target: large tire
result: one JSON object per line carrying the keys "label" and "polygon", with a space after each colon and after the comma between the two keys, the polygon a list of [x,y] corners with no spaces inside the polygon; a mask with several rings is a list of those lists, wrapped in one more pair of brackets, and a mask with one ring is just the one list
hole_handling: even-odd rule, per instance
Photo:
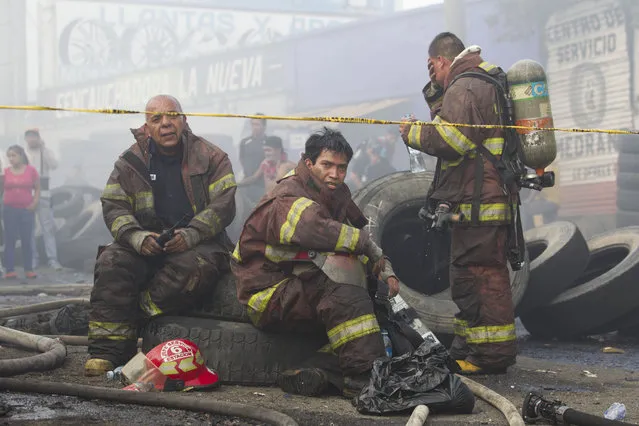
{"label": "large tire", "polygon": [[561,221],[529,230],[525,234],[526,245],[530,258],[530,276],[527,288],[521,301],[515,311],[516,317],[548,303],[565,290],[582,274],[588,264],[589,252],[587,243],[580,231],[572,222]]}
{"label": "large tire", "polygon": [[618,228],[633,226],[639,226],[639,212],[631,212],[623,210],[618,210],[616,214],[616,224]]}
{"label": "large tire", "polygon": [[188,317],[160,317],[151,321],[143,331],[143,351],[147,352],[160,343],[174,338],[187,338],[196,343],[204,356],[209,367],[217,371],[223,384],[257,385],[275,385],[279,372],[311,356],[327,342],[326,334],[310,335],[287,333],[265,333],[249,324]]}
{"label": "large tire", "polygon": [[210,300],[204,303],[203,307],[194,311],[191,315],[199,317],[211,318],[228,321],[250,323],[245,305],[240,304],[237,297],[236,280],[234,275],[229,272],[222,277],[216,284],[213,294]]}
{"label": "large tire", "polygon": [[618,162],[618,173],[639,173],[639,153],[626,153],[619,155]]}
{"label": "large tire", "polygon": [[619,152],[623,154],[639,154],[639,135],[621,135],[618,140],[618,144]]}
{"label": "large tire", "polygon": [[639,287],[636,282],[639,271],[639,227],[628,227],[601,234],[588,240],[590,259],[584,273],[574,282],[572,287],[562,293],[549,304],[526,314],[521,317],[523,324],[531,334],[545,338],[558,337],[565,338],[582,336],[624,315],[637,307],[639,296]]}
{"label": "large tire", "polygon": [[[374,241],[380,245],[393,261],[393,266],[401,257],[414,258],[414,253],[403,253],[402,248],[407,246],[392,247],[385,243],[395,238],[391,234],[395,233],[392,223],[416,216],[420,208],[424,205],[426,191],[432,180],[433,174],[429,172],[414,173],[408,172],[400,172],[383,177],[370,183],[355,194],[354,200],[362,210],[367,218],[371,218],[373,225],[370,227]],[[427,327],[438,335],[453,335],[453,321],[458,309],[452,300],[448,289],[431,296],[419,292],[402,283],[400,293],[404,300],[417,311]],[[518,304],[524,294],[528,280],[530,264],[527,260],[522,270],[511,273],[511,284],[514,306]],[[395,271],[402,282],[405,277],[412,279],[425,274],[422,269],[418,271]],[[409,224],[413,234],[418,235],[422,232],[419,221],[413,221]],[[412,283],[413,287],[418,287],[419,283]]]}
{"label": "large tire", "polygon": [[621,173],[620,171],[617,176],[617,187],[620,189],[634,191],[639,191],[639,173],[631,173],[625,172]]}
{"label": "large tire", "polygon": [[628,211],[633,212],[639,212],[639,188],[636,190],[630,190],[618,189],[617,194],[617,205],[620,210]]}
{"label": "large tire", "polygon": [[77,213],[81,211],[84,206],[84,199],[83,192],[76,188],[62,187],[51,189],[51,203],[54,217],[59,218],[65,218],[76,215]]}
{"label": "large tire", "polygon": [[89,205],[83,210],[78,212],[74,217],[68,218],[56,233],[57,244],[82,238],[96,237],[96,243],[101,243],[112,239],[108,229],[105,224],[103,217],[101,203],[98,201]]}

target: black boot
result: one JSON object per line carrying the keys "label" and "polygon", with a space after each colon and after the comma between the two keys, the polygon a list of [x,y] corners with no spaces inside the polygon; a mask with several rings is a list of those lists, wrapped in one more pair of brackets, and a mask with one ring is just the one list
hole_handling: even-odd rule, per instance
{"label": "black boot", "polygon": [[278,384],[282,390],[288,393],[309,396],[316,396],[321,394],[328,388],[328,379],[327,375],[322,369],[316,368],[301,368],[297,369],[286,370],[280,373],[278,377]]}
{"label": "black boot", "polygon": [[366,372],[355,376],[345,376],[342,391],[343,396],[349,398],[353,398],[359,395],[364,387],[368,385],[370,381],[370,372]]}

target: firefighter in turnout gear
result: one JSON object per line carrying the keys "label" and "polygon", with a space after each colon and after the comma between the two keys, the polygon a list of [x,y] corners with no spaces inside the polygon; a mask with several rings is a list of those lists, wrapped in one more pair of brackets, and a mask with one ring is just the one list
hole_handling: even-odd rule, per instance
{"label": "firefighter in turnout gear", "polygon": [[86,375],[99,375],[115,366],[125,364],[136,352],[137,330],[144,319],[167,313],[177,313],[191,308],[210,293],[219,277],[229,270],[229,257],[232,245],[224,229],[234,220],[236,183],[230,161],[222,150],[192,133],[183,115],[169,114],[182,112],[179,102],[171,96],[160,95],[151,99],[146,106],[146,122],[141,128],[132,130],[136,142],[117,160],[101,198],[105,222],[115,241],[101,250],[96,262],[89,323],[89,359],[84,367]]}
{"label": "firefighter in turnout gear", "polygon": [[503,134],[500,129],[490,129],[447,126],[446,123],[483,124],[499,124],[496,90],[492,84],[478,78],[461,78],[451,83],[455,77],[466,72],[488,72],[493,66],[483,61],[478,45],[465,48],[460,39],[451,33],[443,33],[435,37],[429,48],[429,71],[431,80],[424,89],[424,95],[431,109],[432,121],[442,126],[420,126],[407,123],[400,126],[400,132],[404,141],[408,146],[436,157],[438,161],[435,178],[428,194],[430,211],[441,202],[449,203],[455,211],[463,213],[464,219],[452,227],[450,274],[452,296],[460,311],[455,318],[455,336],[450,353],[465,374],[502,372],[516,361],[516,337],[507,256],[511,218],[511,204],[519,202],[517,185],[506,186],[496,168],[476,148],[481,144],[497,158],[501,155],[504,144]]}
{"label": "firefighter in turnout gear", "polygon": [[[388,260],[363,228],[368,223],[353,201],[344,180],[353,151],[340,132],[324,128],[321,132],[311,135],[305,144],[305,153],[295,169],[282,178],[271,192],[261,200],[247,220],[231,259],[231,269],[237,278],[238,298],[247,308],[254,325],[261,329],[288,332],[311,332],[318,329],[326,332],[329,343],[323,350],[336,353],[345,395],[350,385],[358,393],[363,379],[367,380],[373,361],[386,353],[367,283],[371,276],[388,284],[390,296],[394,296],[399,291],[399,283]],[[328,379],[323,368],[302,368],[283,372],[279,378],[279,384],[286,392],[317,396],[327,387]],[[361,269],[364,280],[356,284],[338,276],[346,268],[326,266],[334,261],[338,263],[344,261]],[[312,261],[323,256],[327,259],[323,266]]]}

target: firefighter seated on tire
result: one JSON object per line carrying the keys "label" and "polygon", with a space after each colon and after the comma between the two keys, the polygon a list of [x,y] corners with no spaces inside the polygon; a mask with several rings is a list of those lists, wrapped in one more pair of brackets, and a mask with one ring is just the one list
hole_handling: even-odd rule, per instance
{"label": "firefighter seated on tire", "polygon": [[497,169],[477,147],[481,144],[494,156],[501,156],[504,144],[503,134],[500,129],[491,129],[451,126],[446,123],[479,124],[499,124],[496,89],[492,84],[477,77],[460,78],[451,83],[456,76],[469,71],[480,73],[488,72],[495,67],[483,61],[478,45],[465,48],[460,39],[451,33],[440,33],[431,43],[429,49],[429,71],[431,80],[424,89],[424,95],[429,104],[433,122],[439,126],[401,125],[400,130],[403,140],[408,146],[438,158],[437,171],[428,195],[430,209],[443,202],[465,215],[465,220],[452,226],[450,275],[452,297],[460,311],[455,318],[455,336],[450,352],[465,374],[503,372],[516,361],[516,338],[507,255],[511,209],[518,201],[517,188],[506,187]]}
{"label": "firefighter seated on tire", "polygon": [[[287,332],[308,332],[319,331],[327,334],[329,343],[323,350],[333,353],[332,359],[338,370],[340,383],[332,382],[347,395],[349,391],[358,392],[367,381],[374,360],[385,355],[385,348],[366,283],[356,283],[338,276],[349,268],[329,267],[342,261],[364,272],[366,263],[371,276],[387,283],[391,297],[398,293],[399,283],[388,260],[363,228],[367,222],[351,198],[350,192],[344,181],[353,150],[340,132],[325,128],[307,139],[302,158],[295,169],[282,178],[271,192],[261,200],[247,220],[231,259],[231,268],[237,279],[238,300],[246,306],[253,323],[257,328]],[[280,373],[279,384],[285,392],[316,396],[325,390],[329,382],[328,371],[321,366],[306,367]],[[325,264],[315,263],[320,258]],[[367,282],[365,271],[362,275]]]}
{"label": "firefighter seated on tire", "polygon": [[158,95],[147,102],[145,124],[138,129],[132,129],[135,142],[117,161],[101,197],[104,219],[115,240],[100,252],[96,263],[89,321],[89,359],[85,366],[85,375],[98,375],[125,363],[136,353],[137,331],[143,320],[165,313],[178,313],[189,309],[209,294],[220,276],[229,271],[229,257],[232,245],[224,230],[234,219],[236,185],[231,163],[226,153],[214,145],[192,133],[183,115],[169,114],[183,112],[180,103],[172,96]]}

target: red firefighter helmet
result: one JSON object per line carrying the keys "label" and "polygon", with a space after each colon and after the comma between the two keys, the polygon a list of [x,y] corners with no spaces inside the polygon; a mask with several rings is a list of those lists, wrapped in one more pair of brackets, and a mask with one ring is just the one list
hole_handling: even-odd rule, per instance
{"label": "red firefighter helmet", "polygon": [[191,388],[198,389],[202,389],[216,387],[219,383],[219,378],[217,373],[206,366],[205,360],[198,347],[194,342],[186,339],[173,339],[165,342],[157,346],[146,354],[146,358],[154,365],[165,375],[167,376],[167,380],[163,387],[168,391],[170,386],[176,390],[187,390]]}

